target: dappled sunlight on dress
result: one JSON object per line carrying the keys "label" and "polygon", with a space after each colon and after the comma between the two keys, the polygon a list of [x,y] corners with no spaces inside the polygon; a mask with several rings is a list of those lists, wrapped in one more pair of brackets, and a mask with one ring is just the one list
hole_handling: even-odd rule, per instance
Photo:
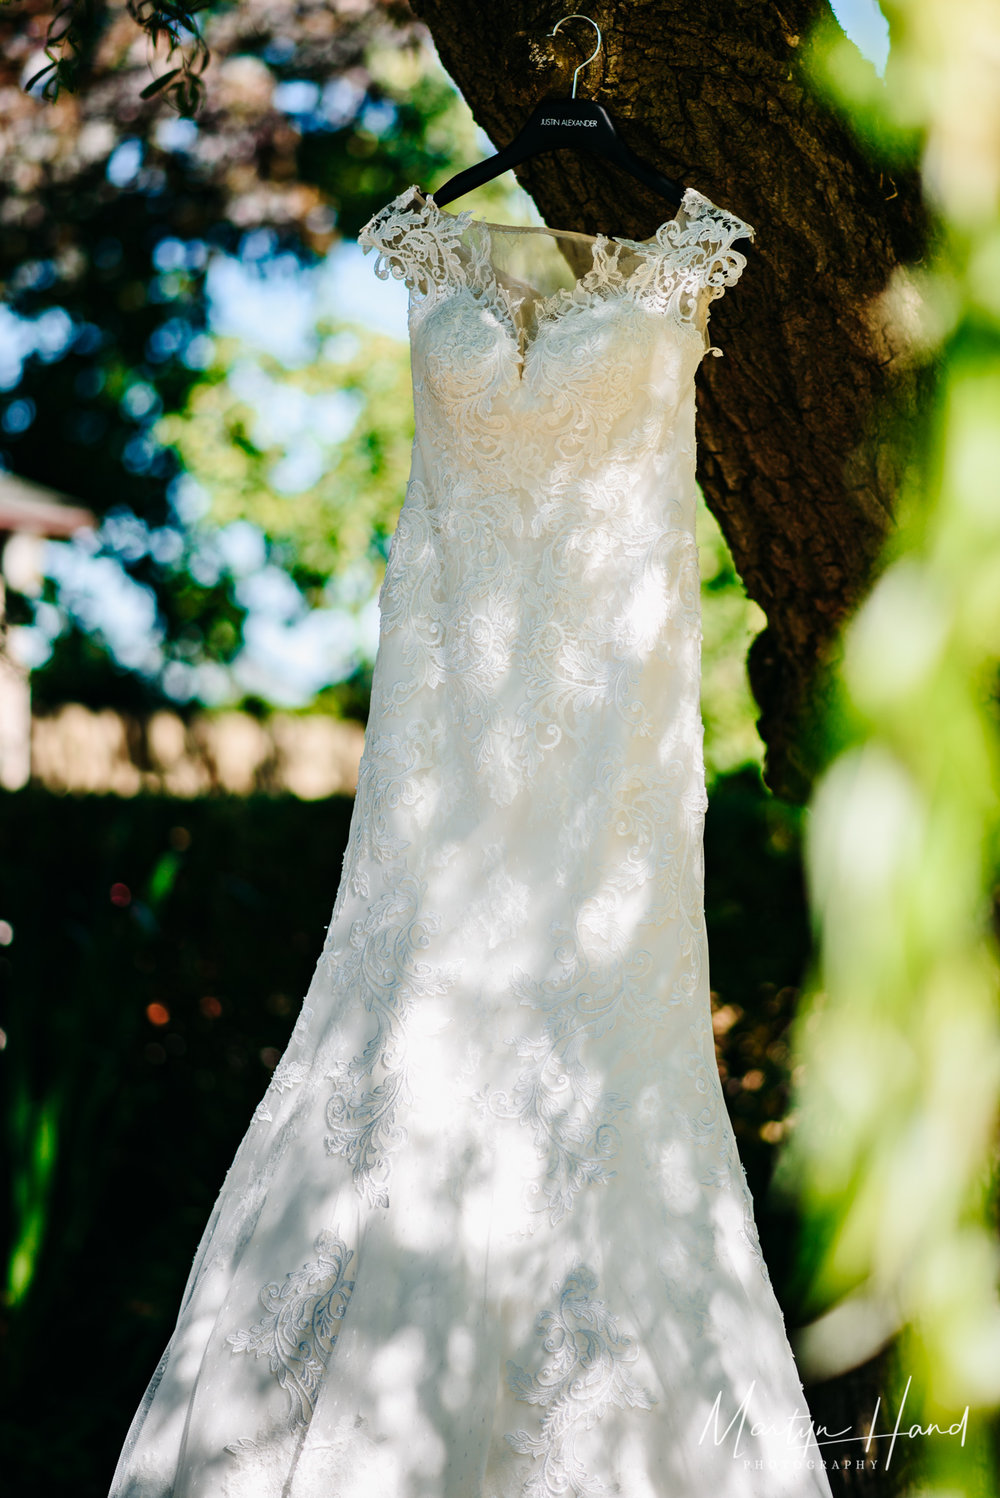
{"label": "dappled sunlight on dress", "polygon": [[195,1257],[174,1334],[130,1430],[111,1498],[811,1498],[830,1494],[759,1239],[714,1060],[703,905],[699,582],[694,530],[694,375],[707,346],[707,304],[737,279],[745,260],[732,246],[749,228],[689,189],[678,214],[645,243],[488,225],[445,212],[411,188],[361,231],[379,272],[407,280],[416,422],[412,471],[380,594],[381,627],[366,740],[344,869],[323,951],[291,1040],[235,1158]]}

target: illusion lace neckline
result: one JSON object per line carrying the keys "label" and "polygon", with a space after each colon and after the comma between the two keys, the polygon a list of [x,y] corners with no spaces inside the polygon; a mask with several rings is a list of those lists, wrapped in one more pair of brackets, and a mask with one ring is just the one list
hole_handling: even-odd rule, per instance
{"label": "illusion lace neckline", "polygon": [[[594,308],[600,303],[631,299],[653,311],[670,313],[679,325],[701,337],[704,351],[713,352],[704,326],[694,327],[705,299],[711,300],[737,279],[746,258],[732,247],[733,240],[754,235],[753,228],[691,187],[685,190],[677,212],[645,240],[532,226],[500,225],[475,218],[469,209],[456,215],[441,207],[417,184],[412,184],[367,225],[358,238],[365,247],[379,250],[376,274],[403,276],[421,301],[449,290],[470,292],[510,332],[521,377],[531,348],[541,340],[547,325],[558,318]],[[498,265],[496,237],[539,233],[582,240],[591,246],[591,264],[567,287],[546,294],[517,277],[507,277]]]}
{"label": "illusion lace neckline", "polygon": [[623,236],[556,229],[546,225],[515,225],[501,224],[474,217],[472,210],[464,210],[457,215],[438,205],[432,192],[426,192],[415,184],[409,191],[418,195],[418,206],[430,206],[436,214],[462,228],[472,225],[488,232],[539,234],[559,238],[569,238],[599,243],[614,243],[629,247],[645,247],[655,245],[662,234],[672,226],[682,227],[682,217],[689,222],[706,209],[720,212],[710,200],[691,186],[684,190],[681,201],[673,215],[661,223],[648,238],[639,240]]}

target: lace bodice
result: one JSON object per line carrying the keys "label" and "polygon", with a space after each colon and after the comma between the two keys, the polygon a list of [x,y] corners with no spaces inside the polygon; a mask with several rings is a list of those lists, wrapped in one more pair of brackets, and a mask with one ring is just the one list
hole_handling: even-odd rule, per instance
{"label": "lace bodice", "polygon": [[695,372],[706,348],[709,305],[741,274],[747,225],[689,189],[680,213],[646,242],[492,226],[443,211],[411,187],[361,232],[379,273],[408,283],[416,429],[412,467],[380,594],[380,638],[350,837],[324,948],[291,1039],[229,1172],[193,1263],[176,1331],[134,1420],[111,1493],[119,1498],[700,1498],[829,1498],[796,1372],[758,1241],[752,1207],[715,1065],[703,905],[699,582],[695,539]]}
{"label": "lace bodice", "polygon": [[[416,421],[425,453],[433,447],[442,457],[441,482],[452,484],[451,472],[477,470],[488,485],[499,472],[537,482],[541,475],[555,477],[562,463],[593,465],[606,457],[631,462],[664,446],[674,428],[679,397],[690,395],[693,373],[707,346],[708,304],[736,281],[746,262],[732,244],[754,231],[689,188],[679,213],[645,242],[492,225],[475,220],[469,212],[451,216],[412,186],[366,225],[359,238],[366,251],[376,250],[376,274],[404,279],[411,292],[410,325]],[[564,253],[564,265],[580,264],[580,274],[548,294],[503,270],[503,260],[518,242],[529,267],[541,235]]]}

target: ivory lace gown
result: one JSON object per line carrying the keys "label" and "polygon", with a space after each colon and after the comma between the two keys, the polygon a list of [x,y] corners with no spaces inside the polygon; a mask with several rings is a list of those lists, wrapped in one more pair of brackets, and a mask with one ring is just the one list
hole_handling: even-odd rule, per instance
{"label": "ivory lace gown", "polygon": [[695,541],[694,374],[705,350],[708,302],[734,283],[746,261],[731,246],[749,227],[690,189],[676,217],[645,242],[496,227],[441,210],[410,188],[364,228],[379,274],[407,280],[416,422],[412,472],[385,574],[371,711],[344,869],[324,947],[292,1037],[227,1175],[190,1272],[176,1328],[131,1426],[112,1485],[112,1498],[819,1498],[830,1491],[760,1244],[714,1058],[703,909],[699,582]]}

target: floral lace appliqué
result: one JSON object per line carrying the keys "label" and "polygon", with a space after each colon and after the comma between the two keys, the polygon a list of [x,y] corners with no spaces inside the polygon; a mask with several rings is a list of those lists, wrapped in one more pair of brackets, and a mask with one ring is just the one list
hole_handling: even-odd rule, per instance
{"label": "floral lace appliqu\u00e9", "polygon": [[265,1315],[252,1327],[229,1334],[227,1340],[236,1352],[252,1352],[257,1358],[268,1357],[270,1368],[289,1397],[293,1424],[305,1425],[311,1416],[315,1395],[335,1343],[355,1283],[345,1277],[353,1254],[335,1232],[321,1231],[314,1245],[316,1259],[287,1274],[283,1284],[268,1283],[259,1294]]}
{"label": "floral lace appliqu\u00e9", "polygon": [[548,1358],[536,1375],[509,1361],[508,1384],[515,1397],[545,1409],[539,1430],[534,1435],[521,1428],[505,1437],[514,1450],[534,1458],[540,1465],[523,1487],[524,1498],[596,1498],[609,1490],[574,1450],[577,1434],[591,1430],[611,1407],[650,1409],[655,1401],[634,1379],[630,1370],[638,1355],[636,1342],[619,1328],[618,1320],[594,1294],[598,1277],[585,1265],[579,1264],[568,1274],[559,1293],[558,1307],[541,1313],[536,1329]]}

